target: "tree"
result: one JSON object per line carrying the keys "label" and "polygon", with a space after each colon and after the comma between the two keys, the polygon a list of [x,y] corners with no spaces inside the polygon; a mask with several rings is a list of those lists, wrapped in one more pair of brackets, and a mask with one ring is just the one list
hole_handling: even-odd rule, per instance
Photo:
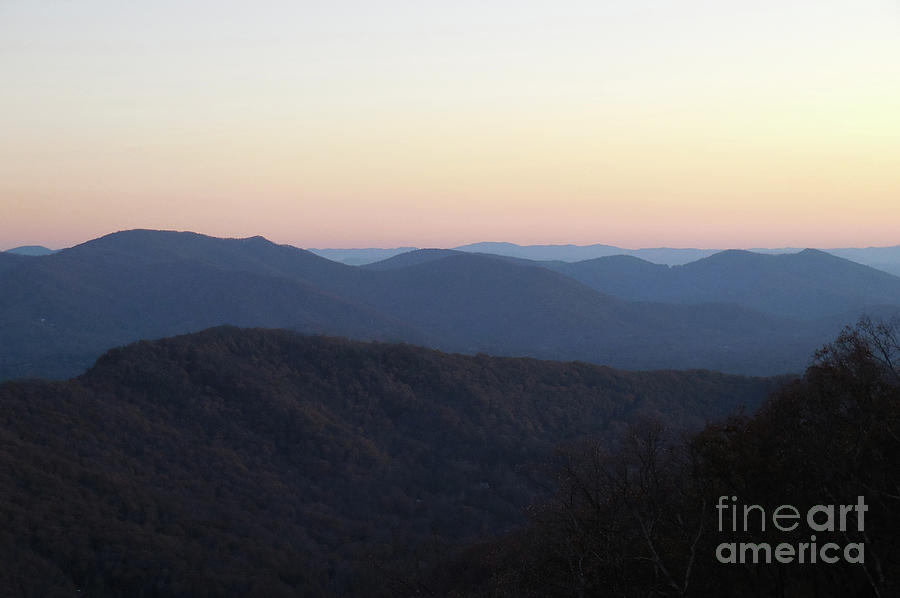
{"label": "tree", "polygon": [[[704,428],[683,441],[673,438],[657,420],[631,426],[615,450],[594,439],[568,445],[559,451],[553,498],[531,507],[532,526],[505,549],[521,558],[506,558],[505,562],[518,564],[496,575],[510,595],[581,596],[597,595],[636,596],[828,597],[859,596],[882,597],[900,595],[900,377],[900,324],[862,319],[820,350],[804,376],[782,387],[752,416],[738,414]],[[819,543],[862,543],[865,547],[865,561],[787,565],[776,562],[722,564],[715,557],[716,546],[724,540],[772,544],[810,542],[809,527],[788,532],[758,525],[752,530],[719,530],[715,505],[721,496],[738,497],[741,505],[760,505],[767,514],[782,505],[794,505],[803,514],[816,505],[849,505],[862,496],[869,508],[864,526],[817,533]]]}

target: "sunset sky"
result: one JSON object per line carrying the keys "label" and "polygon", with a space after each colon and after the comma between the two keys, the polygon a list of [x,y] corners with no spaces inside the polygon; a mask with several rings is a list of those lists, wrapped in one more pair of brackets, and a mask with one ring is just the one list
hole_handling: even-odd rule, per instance
{"label": "sunset sky", "polygon": [[863,246],[900,244],[900,3],[896,0],[576,2],[524,1],[151,2],[0,0],[0,250],[28,243],[60,248],[117,230],[135,228],[191,230],[218,236],[257,235],[303,247],[446,246],[489,240],[529,243],[606,243],[629,247]]}

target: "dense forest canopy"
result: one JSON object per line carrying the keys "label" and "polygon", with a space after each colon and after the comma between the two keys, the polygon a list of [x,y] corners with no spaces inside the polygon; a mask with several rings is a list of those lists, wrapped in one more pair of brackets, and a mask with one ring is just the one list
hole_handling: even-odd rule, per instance
{"label": "dense forest canopy", "polygon": [[[900,343],[900,327],[865,319],[820,351],[804,377],[778,390],[755,415],[737,415],[712,424],[686,439],[672,433],[662,421],[645,420],[632,425],[614,450],[595,439],[566,444],[557,454],[555,466],[556,493],[530,507],[531,526],[500,541],[477,546],[450,566],[436,571],[430,583],[442,593],[464,596],[587,596],[660,597],[665,596],[780,597],[890,597],[900,593]],[[802,516],[781,523],[769,517],[780,509],[783,516],[793,509]]]}
{"label": "dense forest canopy", "polygon": [[19,381],[0,385],[0,522],[1,594],[30,596],[132,596],[270,596],[397,595],[465,544],[515,529],[524,523],[523,510],[548,480],[539,468],[559,442],[594,436],[608,443],[623,435],[629,423],[644,418],[660,418],[676,429],[695,428],[744,406],[751,411],[778,382],[702,371],[624,372],[589,364],[447,354],[406,345],[354,342],[275,330],[224,328],[158,341],[144,341],[106,353],[89,372],[69,382]]}

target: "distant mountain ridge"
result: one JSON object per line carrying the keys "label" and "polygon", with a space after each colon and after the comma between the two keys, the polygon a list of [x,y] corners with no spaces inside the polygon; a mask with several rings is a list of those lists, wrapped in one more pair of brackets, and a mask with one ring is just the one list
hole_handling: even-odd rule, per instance
{"label": "distant mountain ridge", "polygon": [[[483,242],[457,247],[456,250],[502,255],[539,261],[552,261],[575,262],[618,255],[625,255],[639,258],[654,263],[668,265],[683,265],[729,250],[727,249],[667,248],[652,248],[630,249],[600,244],[580,246],[576,245],[529,245],[523,246],[512,243]],[[886,247],[846,248],[828,248],[821,251],[859,263],[881,269],[885,267],[892,269],[900,265],[900,245]],[[803,248],[786,247],[788,248],[752,248],[744,251],[766,254],[789,254],[802,252]]]}
{"label": "distant mountain ridge", "polygon": [[[764,254],[741,250],[729,250],[680,266],[668,266],[649,262],[633,256],[617,255],[578,262],[539,261],[489,254],[475,254],[525,266],[541,267],[562,273],[602,293],[630,301],[691,305],[710,303],[732,303],[775,316],[811,320],[886,306],[900,306],[900,277],[817,250],[807,249],[793,254]],[[371,270],[391,270],[434,261],[465,252],[433,249],[414,251],[362,267]]]}
{"label": "distant mountain ridge", "polygon": [[[573,262],[619,255],[630,255],[653,263],[669,265],[681,265],[707,257],[726,249],[670,248],[652,248],[630,249],[604,244],[582,245],[567,244],[563,245],[519,245],[507,242],[480,242],[452,248],[459,251],[482,253],[540,261],[556,261]],[[350,265],[358,266],[383,261],[398,255],[418,250],[417,247],[408,246],[391,248],[308,248],[310,252],[330,260]],[[900,276],[900,245],[885,247],[843,248],[822,249],[828,253]],[[58,251],[37,245],[30,245],[11,249],[6,253],[19,253],[23,255],[45,255]],[[800,252],[803,248],[753,248],[748,250],[756,253],[775,254]]]}
{"label": "distant mountain ridge", "polygon": [[309,248],[308,251],[325,258],[349,265],[363,265],[379,261],[388,259],[400,254],[416,250],[418,248],[412,247],[400,247],[398,248],[376,248],[344,249],[325,249]]}
{"label": "distant mountain ridge", "polygon": [[39,256],[48,255],[56,252],[56,251],[40,245],[25,245],[6,250],[5,253],[32,256]]}
{"label": "distant mountain ridge", "polygon": [[555,261],[572,262],[617,255],[629,255],[657,263],[673,264],[683,264],[710,256],[720,250],[688,248],[681,249],[661,248],[652,248],[632,250],[601,244],[581,246],[577,245],[531,245],[523,246],[511,243],[482,242],[454,248],[460,251],[494,254],[540,261]]}
{"label": "distant mountain ridge", "polygon": [[549,266],[601,291],[632,301],[651,301],[673,303],[731,302],[777,316],[807,319],[821,318],[843,312],[881,305],[900,305],[900,277],[817,250],[807,249],[798,253],[770,255],[737,250],[724,251],[686,265],[668,267],[625,256],[601,258],[568,264],[554,264]]}
{"label": "distant mountain ridge", "polygon": [[[582,245],[519,245],[507,242],[481,242],[452,248],[458,251],[481,253],[539,261],[551,261],[574,262],[618,255],[628,255],[654,263],[668,265],[682,265],[708,257],[726,249],[668,248],[654,248],[628,249],[604,244]],[[900,245],[888,247],[844,248],[822,249],[827,253],[879,269],[897,275],[900,271]],[[391,249],[314,249],[310,251],[327,258],[352,265],[364,265],[384,260],[418,248],[407,247]],[[747,251],[768,254],[799,253],[803,248],[754,248]]]}
{"label": "distant mountain ridge", "polygon": [[424,336],[396,320],[317,289],[295,274],[305,272],[353,270],[299,249],[275,245],[259,238],[241,239],[217,239],[193,233],[139,230],[116,233],[43,257],[22,258],[0,272],[0,379],[19,376],[68,377],[86,369],[106,348],[140,339],[167,336],[222,324],[286,327],[308,332],[320,332],[362,338],[424,342]]}
{"label": "distant mountain ridge", "polygon": [[[693,301],[616,297],[613,288],[599,288],[583,273],[556,271],[568,265],[456,251],[438,250],[400,254],[381,266],[351,267],[291,246],[274,244],[261,237],[221,239],[185,232],[136,230],[114,233],[42,258],[6,255],[0,261],[0,379],[26,376],[67,377],[86,369],[105,349],[131,341],[189,332],[221,324],[275,327],[358,338],[408,342],[449,351],[587,361],[628,369],[703,368],[739,373],[772,374],[802,370],[811,352],[856,318],[855,308],[834,300],[825,318],[809,321],[760,311],[740,302],[742,289]],[[614,258],[629,273],[634,263],[647,272],[665,268],[627,258]],[[685,271],[709,269],[699,261]],[[713,265],[732,254],[706,262]]]}

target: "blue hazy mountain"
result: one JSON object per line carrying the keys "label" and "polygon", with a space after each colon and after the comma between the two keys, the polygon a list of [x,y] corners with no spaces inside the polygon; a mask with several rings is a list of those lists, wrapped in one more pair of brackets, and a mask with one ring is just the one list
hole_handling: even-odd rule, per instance
{"label": "blue hazy mountain", "polygon": [[878,269],[896,276],[900,276],[900,262],[892,263],[894,262],[885,263],[881,262],[871,263],[871,267]]}
{"label": "blue hazy mountain", "polygon": [[117,233],[44,257],[21,258],[18,263],[0,270],[0,378],[27,376],[64,377],[79,373],[107,348],[140,339],[161,337],[225,323],[249,326],[286,327],[305,332],[324,332],[353,337],[424,342],[424,337],[396,320],[317,289],[296,276],[300,272],[317,274],[324,269],[338,272],[329,276],[338,280],[341,269],[354,270],[295,248],[275,245],[260,238],[242,239],[217,239],[194,234],[139,230]]}
{"label": "blue hazy mountain", "polygon": [[23,256],[19,254],[4,252],[0,252],[0,273],[6,269],[14,267],[28,260],[29,256]]}
{"label": "blue hazy mountain", "polygon": [[[277,327],[365,339],[399,340],[450,351],[588,361],[627,369],[704,368],[740,373],[768,374],[802,370],[811,352],[852,321],[805,321],[766,314],[725,298],[694,305],[626,300],[538,263],[464,252],[424,251],[397,257],[397,268],[351,267],[291,246],[273,244],[261,237],[222,240],[193,233],[138,230],[116,233],[43,257],[6,256],[11,262],[0,269],[0,378],[30,375],[61,377],[79,373],[106,349],[131,341],[194,331],[219,324]],[[727,272],[731,266],[717,264],[721,256],[707,263]]]}
{"label": "blue hazy mountain", "polygon": [[889,247],[852,248],[838,249],[832,249],[826,250],[831,254],[876,268],[895,275],[900,276],[900,245]]}
{"label": "blue hazy mountain", "polygon": [[457,255],[463,253],[458,251],[450,249],[421,249],[417,250],[412,250],[375,262],[366,264],[361,267],[370,270],[391,270],[398,269],[429,262],[453,255]]}
{"label": "blue hazy mountain", "polygon": [[617,255],[632,255],[655,263],[674,264],[684,264],[714,254],[717,250],[687,248],[686,249],[654,248],[631,250],[609,245],[599,244],[582,246],[576,245],[533,245],[523,246],[511,243],[499,242],[482,242],[454,248],[461,251],[493,254],[539,261],[555,261],[572,262]]}
{"label": "blue hazy mountain", "polygon": [[864,264],[871,265],[882,263],[900,263],[900,245],[895,246],[885,247],[850,248],[834,249],[826,250],[831,254]]}
{"label": "blue hazy mountain", "polygon": [[[535,245],[525,246],[503,242],[482,242],[454,248],[458,251],[490,254],[513,258],[543,261],[575,262],[620,255],[633,256],[656,264],[682,265],[711,256],[722,251],[721,249],[661,248],[627,249],[610,245],[598,244],[582,246],[574,245]],[[887,247],[845,248],[823,249],[827,253],[894,274],[900,274],[900,246]],[[400,254],[415,251],[410,247],[393,249],[312,249],[315,254],[340,262],[355,265],[363,265],[383,261]],[[755,253],[772,254],[787,254],[801,252],[802,248],[761,248],[748,250]]]}
{"label": "blue hazy mountain", "polygon": [[38,245],[26,245],[6,250],[6,253],[30,256],[41,256],[55,253],[55,251],[46,247]]}
{"label": "blue hazy mountain", "polygon": [[[679,304],[732,303],[777,316],[810,320],[867,311],[883,306],[900,306],[900,277],[816,250],[803,250],[792,254],[782,253],[765,254],[738,250],[729,250],[680,266],[666,266],[631,256],[618,255],[571,263],[560,261],[537,261],[505,256],[493,256],[506,262],[547,268],[565,274],[603,293],[630,301]],[[437,260],[459,251],[454,250],[418,250],[365,266],[369,269],[387,270]],[[492,254],[476,254],[488,257]]]}
{"label": "blue hazy mountain", "polygon": [[[670,264],[682,264],[711,255],[719,250],[653,248],[632,250],[600,244],[586,246],[568,245],[544,245],[524,246],[503,242],[481,242],[458,247],[451,249],[462,252],[478,253],[540,261],[561,261],[570,262],[615,255],[635,255],[654,262]],[[341,263],[352,265],[365,265],[386,260],[395,256],[414,251],[415,247],[395,248],[333,249],[309,249],[313,253]]]}
{"label": "blue hazy mountain", "polygon": [[310,248],[308,251],[331,260],[349,265],[362,265],[384,260],[400,254],[415,250],[415,247],[400,247],[398,248],[362,248],[340,249],[324,249]]}
{"label": "blue hazy mountain", "polygon": [[768,255],[746,251],[728,250],[682,266],[663,266],[628,256],[616,256],[567,264],[554,264],[554,268],[600,291],[632,301],[651,301],[675,303],[731,302],[777,316],[812,319],[883,305],[900,305],[900,277],[817,250],[808,249],[792,254]]}
{"label": "blue hazy mountain", "polygon": [[560,271],[568,262],[549,260],[540,261],[489,253],[466,252],[454,249],[420,249],[407,252],[384,260],[363,265],[362,269],[373,270],[394,270],[410,266],[433,261],[454,255],[476,255],[519,265],[543,267]]}
{"label": "blue hazy mountain", "polygon": [[[525,246],[503,242],[483,242],[457,247],[455,251],[496,255],[504,257],[542,262],[560,262],[569,263],[593,259],[623,255],[635,257],[657,264],[672,265],[682,265],[720,253],[720,249],[661,248],[627,249],[610,245],[598,244],[582,246],[574,245],[537,245]],[[391,258],[407,253],[414,253],[417,248],[409,247],[387,249],[377,248],[351,249],[310,249],[313,253],[344,264],[360,265],[381,264],[375,268],[395,268],[399,262],[386,262]],[[892,247],[840,248],[822,250],[828,253],[896,275],[900,276],[900,246]],[[755,253],[770,254],[787,254],[801,252],[802,248],[761,248],[748,250]],[[421,255],[413,259],[421,259]]]}

